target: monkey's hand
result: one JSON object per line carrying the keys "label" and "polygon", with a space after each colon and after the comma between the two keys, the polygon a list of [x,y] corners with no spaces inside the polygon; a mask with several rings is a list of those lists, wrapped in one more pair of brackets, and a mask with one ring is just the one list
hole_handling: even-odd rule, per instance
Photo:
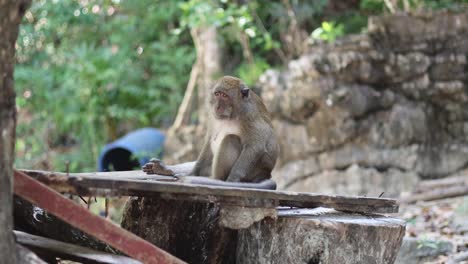
{"label": "monkey's hand", "polygon": [[142,169],[145,173],[150,174],[156,174],[161,175],[174,176],[175,174],[172,170],[168,168],[168,166],[164,164],[161,160],[154,158],[152,159],[142,167]]}

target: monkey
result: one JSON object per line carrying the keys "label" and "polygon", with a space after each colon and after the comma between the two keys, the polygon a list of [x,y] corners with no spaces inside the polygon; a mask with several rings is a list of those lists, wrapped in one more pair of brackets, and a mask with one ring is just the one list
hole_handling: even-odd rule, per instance
{"label": "monkey", "polygon": [[250,90],[242,80],[229,76],[224,76],[215,83],[210,96],[210,106],[212,115],[210,123],[211,127],[206,140],[191,175],[201,175],[211,168],[211,178],[233,182],[258,182],[271,178],[271,172],[275,164],[278,153],[278,144],[274,134],[270,116],[260,97]]}
{"label": "monkey", "polygon": [[[261,183],[259,188],[276,188],[276,184],[272,184],[271,173],[275,165],[279,150],[278,143],[272,125],[270,116],[266,107],[259,96],[249,89],[241,79],[230,76],[224,76],[215,82],[210,92],[210,121],[202,149],[191,171],[182,174],[193,176],[204,176],[214,179],[213,183],[235,187],[256,186],[255,183]],[[170,168],[157,160],[152,160],[141,168],[147,173],[158,173],[175,174]]]}

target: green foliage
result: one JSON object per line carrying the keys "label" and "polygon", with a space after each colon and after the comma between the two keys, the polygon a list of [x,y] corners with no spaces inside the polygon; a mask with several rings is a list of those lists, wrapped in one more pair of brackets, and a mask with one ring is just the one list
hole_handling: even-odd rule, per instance
{"label": "green foliage", "polygon": [[468,4],[468,0],[415,0],[411,1],[416,3],[414,4],[421,4],[431,9],[441,9],[445,8],[452,9],[456,9],[460,7],[461,5],[465,5]]}
{"label": "green foliage", "polygon": [[[158,126],[170,122],[182,97],[194,57],[194,51],[188,34],[174,35],[169,32],[177,26],[180,11],[177,2],[167,1],[70,1],[49,1],[34,1],[23,22],[17,44],[18,63],[15,70],[15,78],[18,95],[17,102],[20,112],[31,117],[28,123],[20,121],[18,125],[17,165],[29,164],[49,150],[49,145],[77,144],[81,147],[52,159],[57,169],[63,169],[65,159],[71,160],[71,169],[94,169],[96,159],[103,144],[117,138],[129,128],[145,126]],[[33,124],[35,131],[29,129]]]}
{"label": "green foliage", "polygon": [[237,69],[237,74],[241,79],[245,81],[246,84],[250,86],[254,85],[260,76],[262,74],[268,69],[271,67],[264,59],[260,58],[256,58],[253,64],[248,63],[244,63],[240,65]]}
{"label": "green foliage", "polygon": [[324,40],[329,42],[333,42],[335,41],[337,37],[344,35],[344,26],[341,24],[337,24],[334,22],[330,22],[324,21],[319,28],[315,29],[311,34],[312,39],[319,39]]}
{"label": "green foliage", "polygon": [[208,25],[220,28],[224,38],[229,41],[238,41],[240,32],[246,35],[251,39],[254,40],[254,44],[258,45],[267,50],[272,48],[275,43],[268,32],[264,32],[263,34],[259,34],[259,30],[252,16],[252,8],[256,8],[257,5],[253,1],[252,5],[239,5],[236,3],[225,1],[215,1],[192,0],[180,3],[180,7],[183,12],[180,24],[180,28],[174,29],[174,33],[179,34],[185,29],[200,28]]}
{"label": "green foliage", "polygon": [[[412,10],[413,9],[421,8],[428,9],[442,9],[446,8],[451,9],[455,9],[460,7],[463,5],[468,3],[468,0],[406,0]],[[387,8],[383,0],[361,0],[360,5],[360,9],[364,11],[375,13],[381,13]],[[401,10],[403,9],[404,5],[402,0],[397,2],[397,8]]]}
{"label": "green foliage", "polygon": [[367,29],[367,22],[368,18],[367,17],[355,12],[351,12],[346,14],[345,14],[338,18],[337,17],[336,23],[343,25],[343,33],[344,35],[349,34],[361,33]]}
{"label": "green foliage", "polygon": [[384,11],[385,7],[384,1],[382,0],[361,0],[360,3],[360,9],[364,11],[376,13],[380,13]]}

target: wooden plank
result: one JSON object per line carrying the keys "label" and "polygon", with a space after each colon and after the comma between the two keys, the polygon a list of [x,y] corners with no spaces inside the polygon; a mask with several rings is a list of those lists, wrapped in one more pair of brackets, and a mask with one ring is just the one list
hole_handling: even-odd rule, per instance
{"label": "wooden plank", "polygon": [[121,251],[129,256],[145,263],[186,263],[126,230],[99,216],[93,214],[83,207],[64,197],[50,188],[19,171],[15,170],[14,175],[14,192],[21,197],[38,206],[73,226],[89,234]]}
{"label": "wooden plank", "polygon": [[22,172],[32,177],[40,180],[45,182],[47,179],[56,180],[62,179],[66,180],[65,176],[81,177],[86,178],[101,178],[99,177],[108,178],[130,179],[147,180],[170,181],[177,181],[177,177],[172,176],[156,175],[152,174],[152,175],[147,174],[140,170],[128,171],[99,172],[70,173],[56,172],[36,170],[18,169]]}
{"label": "wooden plank", "polygon": [[141,264],[141,262],[125,256],[115,255],[98,251],[52,239],[34,235],[15,230],[14,232],[17,242],[32,249],[33,251],[44,252],[63,259],[83,262],[88,263],[97,263],[120,264]]}
{"label": "wooden plank", "polygon": [[[105,177],[103,174],[71,174],[68,176],[62,173],[43,173],[39,171],[25,171],[26,173],[51,186],[58,191],[63,191],[81,195],[134,196],[144,196],[159,195],[159,193],[168,193],[179,194],[176,199],[180,199],[185,195],[187,200],[210,200],[205,197],[217,197],[216,202],[223,203],[223,201],[229,201],[229,203],[236,203],[236,197],[243,198],[249,198],[253,200],[270,200],[277,201],[278,205],[307,208],[324,207],[333,208],[337,210],[361,213],[394,213],[398,212],[398,205],[397,201],[393,199],[328,195],[282,191],[261,190],[190,184],[152,180],[130,180],[134,174],[139,177],[145,174],[141,171],[118,172],[114,173],[119,177],[113,177],[114,172],[107,172]],[[245,200],[237,199],[240,206],[250,206],[245,204]]]}
{"label": "wooden plank", "polygon": [[65,176],[72,176],[86,178],[100,178],[102,177],[107,179],[111,178],[116,179],[143,180],[149,180],[173,182],[179,182],[204,185],[209,185],[240,188],[259,189],[268,189],[272,190],[276,189],[276,183],[272,180],[268,180],[258,183],[238,183],[219,180],[206,177],[194,176],[171,176],[148,174],[141,171],[130,171],[108,172],[101,172],[79,173],[66,174],[58,172],[37,171],[31,170],[21,170],[34,178],[44,178],[44,182],[52,178],[59,178]]}

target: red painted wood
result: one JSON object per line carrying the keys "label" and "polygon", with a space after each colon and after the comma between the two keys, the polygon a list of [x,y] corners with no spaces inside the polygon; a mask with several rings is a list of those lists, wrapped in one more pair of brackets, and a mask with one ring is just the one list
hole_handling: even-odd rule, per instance
{"label": "red painted wood", "polygon": [[158,263],[162,264],[171,263],[177,264],[186,263],[128,231],[99,216],[93,214],[83,207],[66,198],[59,193],[21,172],[14,170],[14,192],[21,197],[38,206],[73,226],[99,239],[130,256],[144,263]]}

